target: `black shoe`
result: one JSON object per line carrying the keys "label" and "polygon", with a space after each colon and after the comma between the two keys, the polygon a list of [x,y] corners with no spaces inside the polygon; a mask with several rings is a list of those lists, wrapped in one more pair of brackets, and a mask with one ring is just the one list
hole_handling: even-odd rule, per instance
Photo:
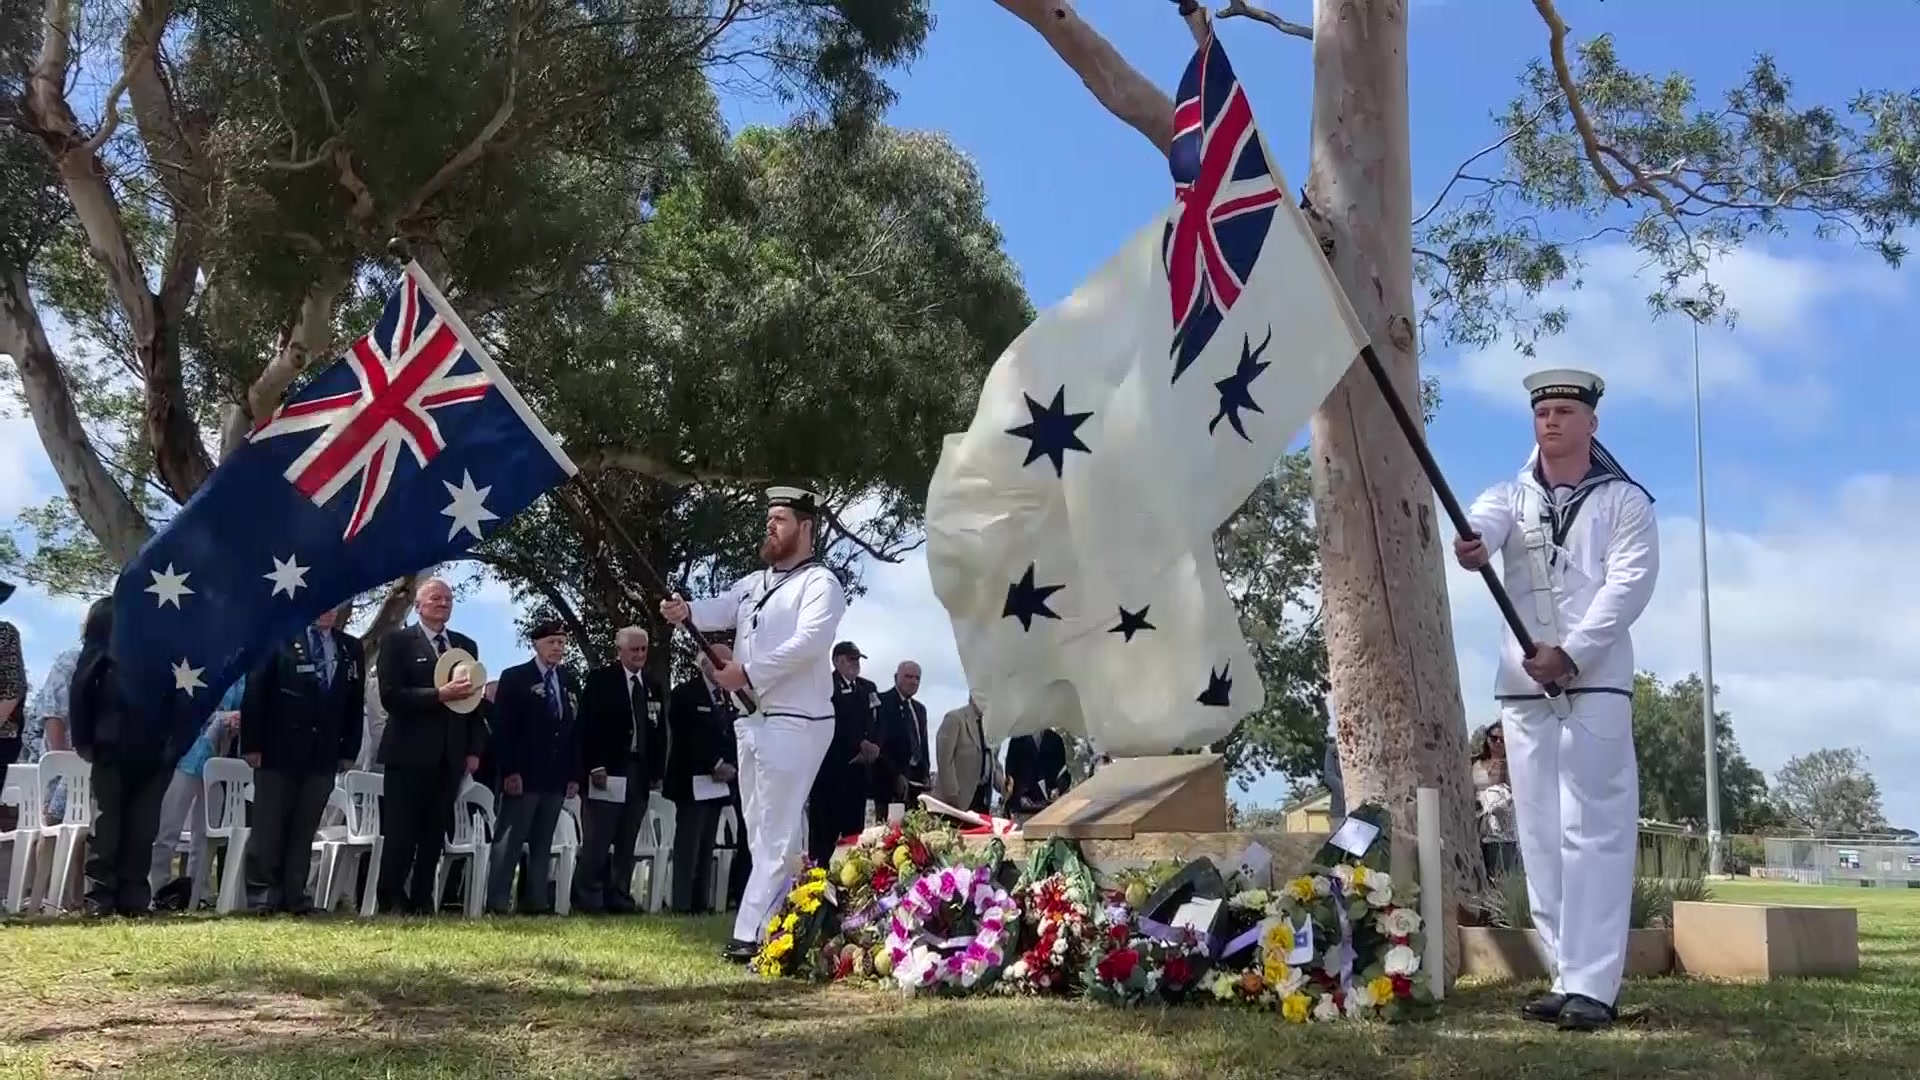
{"label": "black shoe", "polygon": [[1547,1023],[1554,1023],[1558,1020],[1569,999],[1565,994],[1550,993],[1525,1003],[1521,1008],[1521,1014],[1524,1019]]}
{"label": "black shoe", "polygon": [[744,964],[752,960],[759,950],[757,943],[737,940],[731,940],[723,951],[722,957],[731,962]]}
{"label": "black shoe", "polygon": [[1561,1030],[1587,1032],[1602,1030],[1612,1024],[1617,1016],[1615,1008],[1581,995],[1571,995],[1567,999],[1557,1018],[1557,1025]]}

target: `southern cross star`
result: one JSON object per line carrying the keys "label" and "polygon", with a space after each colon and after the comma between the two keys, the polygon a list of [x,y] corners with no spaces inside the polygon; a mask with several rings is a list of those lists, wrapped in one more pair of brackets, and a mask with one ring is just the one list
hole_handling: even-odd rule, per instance
{"label": "southern cross star", "polygon": [[1146,618],[1151,605],[1147,605],[1135,612],[1129,611],[1122,606],[1118,608],[1119,614],[1119,623],[1110,629],[1108,633],[1118,633],[1124,635],[1123,640],[1129,643],[1138,632],[1158,629]]}
{"label": "southern cross star", "polygon": [[1052,595],[1063,589],[1064,585],[1036,585],[1034,564],[1030,563],[1021,579],[1009,585],[1003,610],[1002,617],[1013,617],[1019,620],[1024,631],[1030,631],[1035,617],[1041,617],[1058,620],[1060,616],[1049,608],[1047,602]]}
{"label": "southern cross star", "polygon": [[161,607],[171,604],[177,608],[181,607],[180,601],[183,596],[194,594],[194,590],[186,585],[190,572],[175,572],[173,564],[169,563],[164,571],[150,571],[153,581],[145,590],[157,597],[156,606]]}
{"label": "southern cross star", "polygon": [[1242,410],[1260,413],[1264,411],[1251,396],[1251,385],[1272,363],[1258,359],[1271,342],[1272,332],[1269,327],[1267,337],[1258,349],[1251,348],[1250,337],[1243,341],[1243,352],[1235,373],[1229,377],[1216,381],[1215,386],[1220,395],[1219,410],[1207,427],[1210,435],[1224,418],[1245,441],[1252,442],[1243,425]]}
{"label": "southern cross star", "polygon": [[303,577],[311,567],[304,567],[297,564],[297,553],[284,560],[272,556],[274,570],[261,576],[273,585],[270,595],[276,595],[284,591],[289,598],[295,597],[297,590],[308,586]]}
{"label": "southern cross star", "polygon": [[206,687],[201,677],[205,669],[191,667],[185,657],[171,667],[176,689],[192,695],[196,689]]}
{"label": "southern cross star", "polygon": [[481,524],[486,521],[498,520],[498,516],[485,507],[484,500],[491,491],[491,486],[475,488],[470,473],[463,470],[463,483],[459,487],[447,482],[441,481],[453,500],[441,513],[453,520],[447,539],[451,540],[463,530],[469,532],[476,540],[482,539]]}
{"label": "southern cross star", "polygon": [[1033,396],[1022,394],[1031,419],[1028,423],[1007,429],[1007,434],[1030,440],[1023,466],[1031,464],[1043,457],[1050,461],[1058,477],[1063,475],[1065,454],[1068,450],[1090,453],[1089,449],[1075,432],[1093,413],[1089,412],[1067,413],[1064,399],[1064,386],[1061,386],[1048,405],[1042,406]]}
{"label": "southern cross star", "polygon": [[1196,700],[1201,705],[1213,707],[1228,707],[1231,703],[1232,682],[1229,663],[1216,672],[1210,672],[1208,685],[1205,691],[1198,696]]}

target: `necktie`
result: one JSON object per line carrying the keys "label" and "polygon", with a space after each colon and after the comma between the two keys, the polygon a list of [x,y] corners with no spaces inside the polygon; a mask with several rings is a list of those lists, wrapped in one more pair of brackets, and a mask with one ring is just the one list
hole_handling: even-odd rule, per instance
{"label": "necktie", "polygon": [[444,654],[448,648],[448,642],[444,632],[434,635],[433,642],[435,649],[437,655]]}
{"label": "necktie", "polygon": [[562,716],[562,702],[557,682],[557,669],[550,669],[545,672],[545,695],[548,701],[550,714],[557,720]]}
{"label": "necktie", "polygon": [[324,689],[330,688],[333,673],[331,659],[326,650],[326,641],[320,630],[315,627],[310,629],[310,651]]}
{"label": "necktie", "polygon": [[632,735],[630,747],[630,753],[637,755],[640,751],[645,737],[645,726],[647,722],[645,693],[637,673],[629,673],[630,706],[632,718]]}
{"label": "necktie", "polygon": [[981,758],[980,783],[984,785],[990,783],[992,758],[990,750],[985,742],[983,716],[976,712],[974,718],[975,727],[981,750]]}

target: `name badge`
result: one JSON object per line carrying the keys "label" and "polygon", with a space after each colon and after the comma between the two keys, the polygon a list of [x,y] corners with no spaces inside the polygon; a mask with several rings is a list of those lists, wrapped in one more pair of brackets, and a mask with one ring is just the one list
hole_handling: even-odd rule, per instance
{"label": "name badge", "polygon": [[707,713],[712,712],[712,707],[707,705],[701,705],[696,707],[696,712]]}
{"label": "name badge", "polygon": [[296,665],[296,672],[300,674],[313,674],[317,669],[315,665],[310,663]]}
{"label": "name badge", "polygon": [[657,719],[661,710],[661,705],[657,702],[649,702],[648,707],[648,711],[650,716]]}

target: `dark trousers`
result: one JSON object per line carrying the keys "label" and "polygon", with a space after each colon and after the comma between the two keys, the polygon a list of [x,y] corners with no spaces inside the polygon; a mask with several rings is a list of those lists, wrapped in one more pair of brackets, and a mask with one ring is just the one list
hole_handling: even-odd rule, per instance
{"label": "dark trousers", "polygon": [[307,888],[313,840],[336,780],[331,772],[303,772],[263,769],[256,772],[252,818],[246,851],[246,874],[249,909],[301,913],[311,910],[312,904]]}
{"label": "dark trousers", "polygon": [[85,855],[86,907],[93,914],[142,915],[152,908],[148,875],[165,792],[174,772],[172,765],[158,756],[150,760],[132,761],[95,760],[91,773],[91,787],[98,805]]}
{"label": "dark trousers", "polygon": [[672,851],[671,906],[675,913],[692,914],[711,910],[714,851],[721,812],[729,804],[724,800],[717,799],[702,802],[676,801],[675,832]]}
{"label": "dark trousers", "polygon": [[814,865],[825,867],[843,837],[859,833],[865,826],[865,811],[870,785],[865,766],[842,760],[842,750],[833,747],[823,762],[812,786],[808,803],[809,857]]}
{"label": "dark trousers", "polygon": [[738,908],[742,900],[747,882],[751,874],[752,863],[743,811],[737,783],[731,804],[734,811],[736,827],[733,839],[735,844],[727,889],[727,907],[731,909]]}
{"label": "dark trousers", "polygon": [[[553,902],[550,890],[553,837],[564,799],[562,792],[526,792],[518,796],[503,796],[497,818],[497,832],[490,854],[486,906],[492,914],[505,915],[512,909],[514,870],[525,866],[520,893],[522,914],[551,912]],[[526,848],[524,864],[521,855],[521,848]]]}
{"label": "dark trousers", "polygon": [[431,914],[436,908],[433,886],[435,871],[452,824],[454,805],[463,778],[459,770],[390,766],[385,770],[381,820],[383,848],[377,894],[380,911],[408,914]]}
{"label": "dark trousers", "polygon": [[575,882],[575,906],[588,913],[610,912],[623,913],[635,911],[639,906],[631,892],[636,863],[635,850],[649,803],[649,791],[646,785],[630,781],[626,791],[626,801],[619,803],[583,797],[583,844]]}
{"label": "dark trousers", "polygon": [[977,814],[986,815],[990,814],[993,788],[990,782],[982,782],[976,789],[971,802],[967,809]]}

